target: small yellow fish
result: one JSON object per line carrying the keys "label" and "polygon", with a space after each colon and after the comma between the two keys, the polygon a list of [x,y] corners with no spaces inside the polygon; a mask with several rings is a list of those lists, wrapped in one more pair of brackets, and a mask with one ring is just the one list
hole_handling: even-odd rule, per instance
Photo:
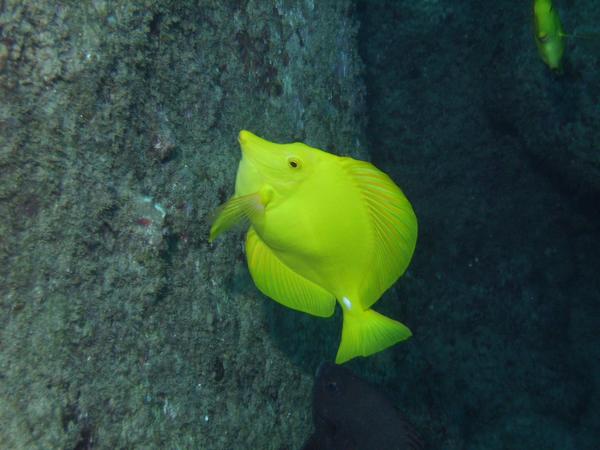
{"label": "small yellow fish", "polygon": [[564,32],[562,26],[558,13],[554,7],[551,0],[534,0],[533,7],[534,19],[535,39],[539,54],[541,58],[550,69],[561,72],[562,68],[562,60],[566,45],[565,41],[567,36]]}
{"label": "small yellow fish", "polygon": [[341,364],[355,357],[371,355],[412,336],[410,331],[405,325],[369,309],[402,274],[410,263],[417,239],[417,221],[411,205],[397,185],[385,174],[368,162],[337,156],[301,143],[275,144],[244,130],[238,135],[243,155],[238,168],[234,197],[221,206],[209,233],[211,242],[222,232],[244,220],[251,222],[246,237],[246,254],[249,270],[255,284],[261,292],[284,306],[320,317],[332,316],[337,301],[343,310],[343,330],[335,362]]}

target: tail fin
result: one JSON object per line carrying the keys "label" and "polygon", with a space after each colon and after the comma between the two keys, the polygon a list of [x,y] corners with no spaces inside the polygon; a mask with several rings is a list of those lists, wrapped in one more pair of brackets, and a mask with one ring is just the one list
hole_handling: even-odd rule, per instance
{"label": "tail fin", "polygon": [[349,311],[343,308],[343,324],[341,341],[336,358],[336,364],[342,364],[358,356],[368,356],[381,351],[395,344],[408,338],[412,335],[411,331],[406,326],[399,322],[380,314],[373,310],[369,309],[362,311],[355,310]]}

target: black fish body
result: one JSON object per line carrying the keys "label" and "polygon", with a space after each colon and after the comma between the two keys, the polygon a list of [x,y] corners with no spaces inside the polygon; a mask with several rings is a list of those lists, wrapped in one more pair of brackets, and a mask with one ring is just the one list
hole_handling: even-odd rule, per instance
{"label": "black fish body", "polygon": [[323,362],[318,371],[313,393],[313,413],[315,432],[304,445],[303,450],[419,450],[424,448],[422,441],[412,427],[382,392],[343,367]]}

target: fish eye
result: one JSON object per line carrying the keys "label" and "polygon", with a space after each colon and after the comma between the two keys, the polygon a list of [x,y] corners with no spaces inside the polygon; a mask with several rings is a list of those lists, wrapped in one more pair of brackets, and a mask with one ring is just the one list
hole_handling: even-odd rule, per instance
{"label": "fish eye", "polygon": [[288,158],[288,166],[293,169],[298,169],[302,166],[301,161],[297,158],[293,157],[289,157],[291,158]]}

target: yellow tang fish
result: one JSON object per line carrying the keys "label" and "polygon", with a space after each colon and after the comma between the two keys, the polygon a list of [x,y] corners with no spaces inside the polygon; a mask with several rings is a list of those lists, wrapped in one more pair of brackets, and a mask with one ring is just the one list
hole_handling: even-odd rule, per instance
{"label": "yellow tang fish", "polygon": [[244,130],[238,135],[243,155],[238,168],[234,196],[221,206],[209,233],[211,242],[221,233],[241,221],[249,220],[250,224],[246,239],[246,256],[250,273],[256,286],[266,295],[284,306],[320,317],[332,316],[337,301],[343,310],[343,325],[341,341],[335,362],[341,364],[355,357],[371,355],[412,336],[410,331],[405,325],[369,309],[402,274],[410,263],[417,239],[417,221],[411,205],[397,185],[385,174],[368,162],[337,156],[301,143],[281,144],[272,143]]}
{"label": "yellow tang fish", "polygon": [[539,54],[542,59],[550,69],[557,71],[562,71],[562,60],[566,45],[565,41],[567,36],[564,32],[562,26],[558,13],[554,7],[551,0],[534,0],[533,7],[535,35],[535,39]]}

